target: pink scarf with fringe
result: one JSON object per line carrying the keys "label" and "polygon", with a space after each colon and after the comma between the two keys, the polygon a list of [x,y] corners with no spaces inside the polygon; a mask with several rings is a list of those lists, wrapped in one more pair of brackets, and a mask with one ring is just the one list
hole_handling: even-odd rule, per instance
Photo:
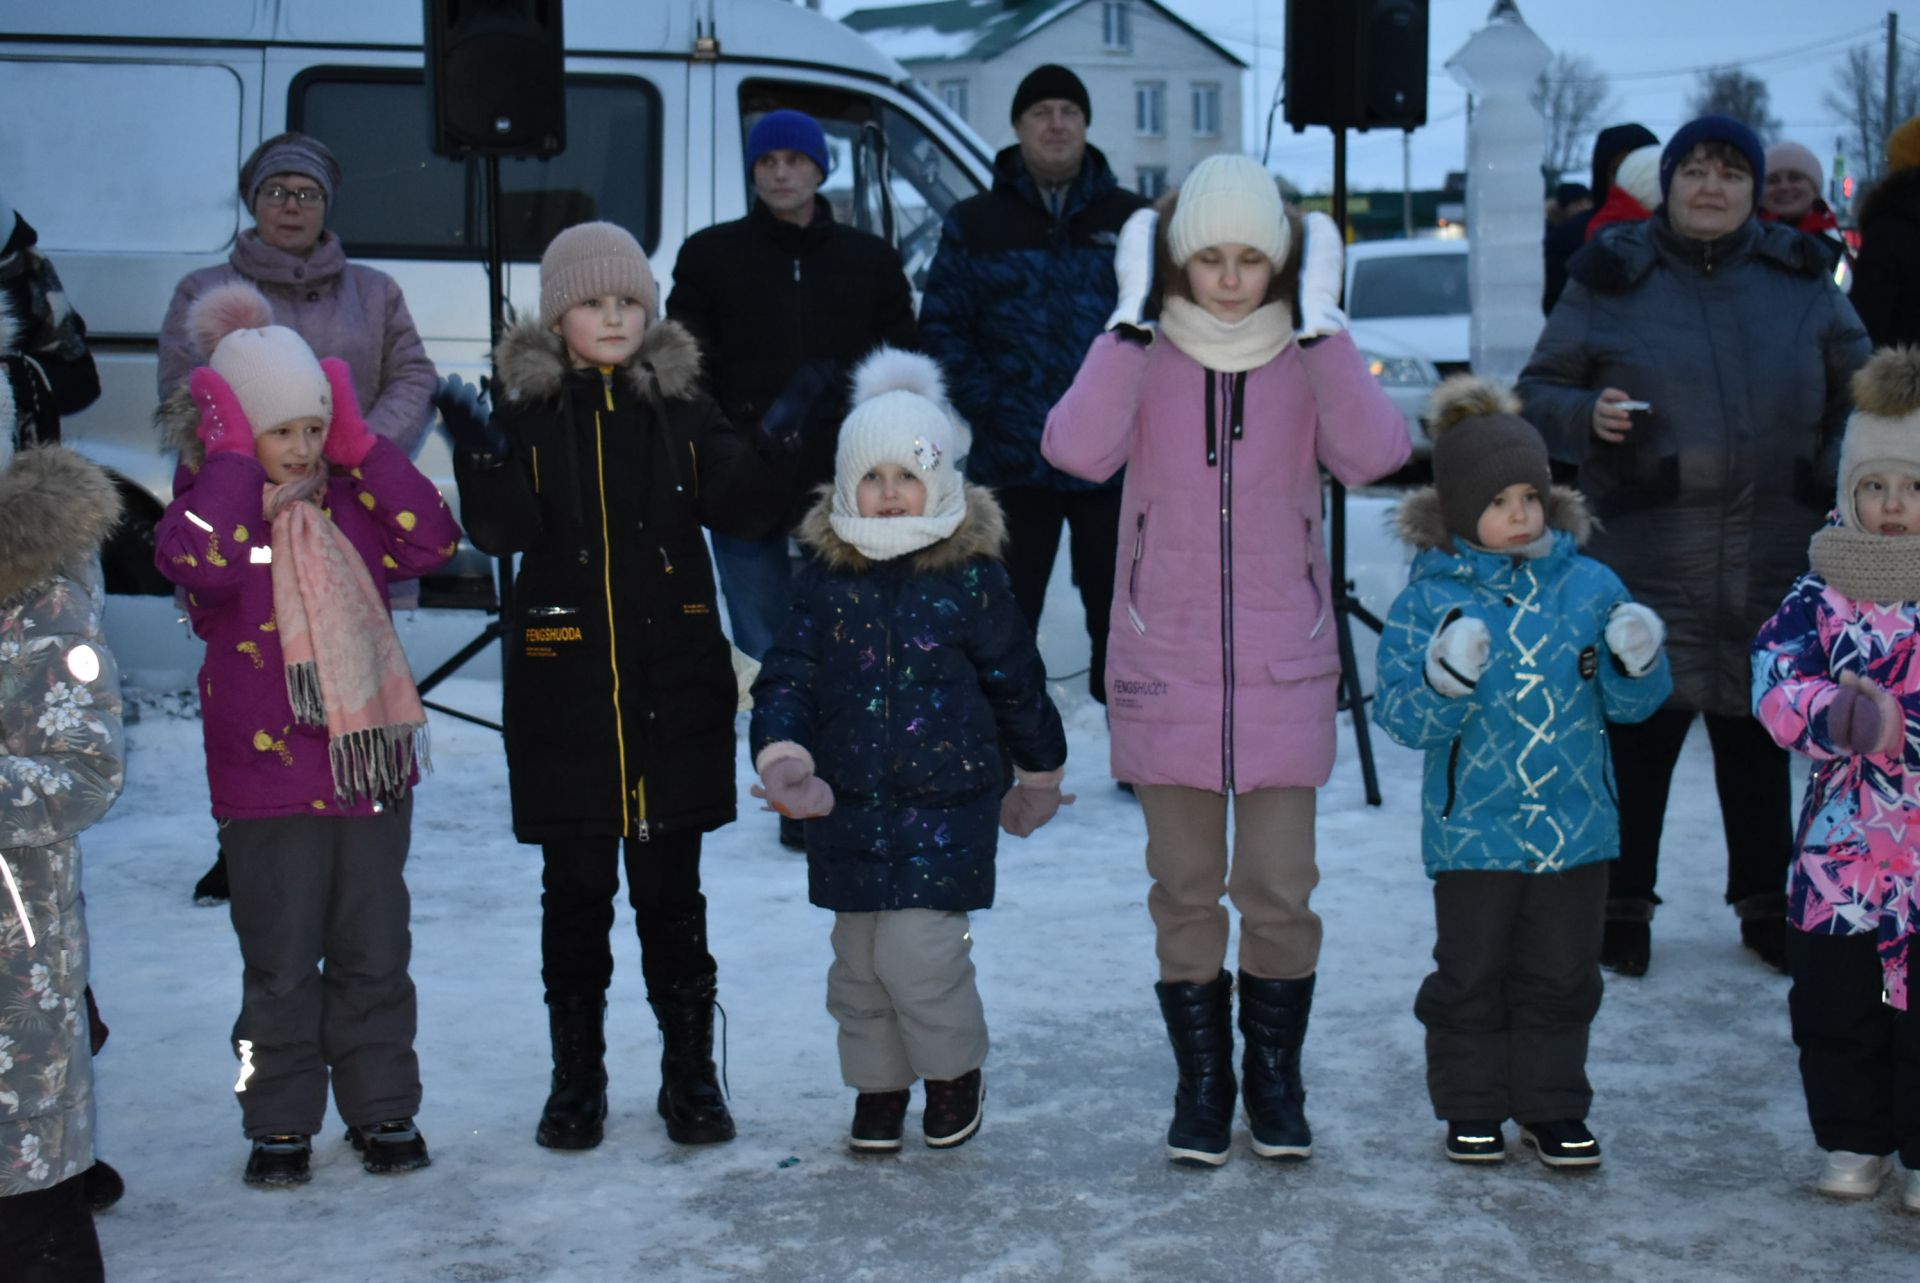
{"label": "pink scarf with fringe", "polygon": [[386,606],[356,548],[317,504],[326,483],[324,473],[311,480],[264,487],[263,497],[272,532],[272,580],[275,616],[292,709],[299,724],[326,726],[335,795],[345,805],[361,797],[391,803],[406,795],[415,765],[430,771],[425,713]]}

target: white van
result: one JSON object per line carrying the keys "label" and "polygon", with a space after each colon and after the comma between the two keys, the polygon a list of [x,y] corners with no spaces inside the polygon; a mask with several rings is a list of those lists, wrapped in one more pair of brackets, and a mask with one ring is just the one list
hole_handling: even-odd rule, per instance
{"label": "white van", "polygon": [[[156,338],[175,283],[189,271],[224,260],[237,233],[252,224],[236,190],[238,165],[261,140],[290,128],[316,135],[338,155],[345,179],[328,222],[351,256],[397,278],[430,355],[444,372],[483,369],[488,339],[483,161],[449,161],[429,151],[430,106],[424,87],[421,4],[391,0],[0,0],[0,179],[12,204],[34,227],[87,325],[104,392],[94,407],[65,421],[64,439],[120,478],[132,514],[150,528],[170,498],[172,461],[154,436]],[[835,164],[823,191],[842,220],[887,236],[898,246],[917,290],[924,279],[947,207],[989,185],[991,154],[984,143],[895,64],[838,22],[785,0],[566,0],[567,150],[555,159],[502,161],[508,298],[521,308],[537,305],[537,261],[544,244],[562,227],[595,217],[625,225],[647,249],[664,287],[684,237],[747,210],[744,139],[753,119],[776,107],[800,108],[823,121]],[[123,543],[107,568],[109,591],[162,590],[136,543]],[[452,486],[445,434],[435,431],[421,451],[421,467]]]}

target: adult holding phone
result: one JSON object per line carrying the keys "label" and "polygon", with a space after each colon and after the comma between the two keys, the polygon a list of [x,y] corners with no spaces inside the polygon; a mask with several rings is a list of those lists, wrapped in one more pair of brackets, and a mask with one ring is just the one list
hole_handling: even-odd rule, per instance
{"label": "adult holding phone", "polygon": [[1608,726],[1621,820],[1621,853],[1611,872],[1603,964],[1623,975],[1643,975],[1649,965],[1658,853],[1673,770],[1694,717],[1705,716],[1728,850],[1727,902],[1736,911],[1743,943],[1776,969],[1784,969],[1785,873],[1793,852],[1788,757],[1750,717],[1750,640],[1805,564],[1807,543],[1830,507],[1837,449],[1849,406],[1848,380],[1870,353],[1867,335],[1811,239],[1754,217],[1766,170],[1762,146],[1746,126],[1723,116],[1703,116],[1679,129],[1660,155],[1661,206],[1649,221],[1608,230],[1570,260],[1570,281],[1517,385],[1530,418],[1556,458],[1579,467],[1579,485],[1604,525],[1586,547],[1666,622],[1675,694],[1645,723]]}

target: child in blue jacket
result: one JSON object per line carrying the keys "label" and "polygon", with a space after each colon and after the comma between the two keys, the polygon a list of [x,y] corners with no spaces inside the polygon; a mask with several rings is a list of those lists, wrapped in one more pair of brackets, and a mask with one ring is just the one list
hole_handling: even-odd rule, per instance
{"label": "child in blue jacket", "polygon": [[[996,824],[1025,838],[1058,809],[1066,739],[1030,629],[1015,602],[1000,556],[1005,524],[991,493],[962,481],[968,434],[946,400],[938,367],[924,357],[883,348],[861,366],[837,447],[836,476],[798,530],[814,559],[796,583],[791,612],[753,687],[752,745],[761,782],[751,790],[783,814],[805,820],[811,903],[836,912],[826,1006],[838,1021],[842,1077],[858,1094],[849,1144],[857,1153],[898,1151],[912,1083],[925,1079],[924,1139],[936,1149],[964,1144],[981,1124],[987,1028],[975,981],[967,914],[993,903]],[[1011,755],[1015,785],[1007,791],[1002,752]]]}
{"label": "child in blue jacket", "polygon": [[1447,1121],[1446,1156],[1460,1162],[1499,1161],[1506,1154],[1501,1124],[1512,1117],[1549,1167],[1591,1167],[1600,1161],[1600,1147],[1584,1123],[1593,1094],[1585,1070],[1589,1028],[1603,992],[1599,964],[1609,862],[1620,845],[1605,723],[1643,721],[1672,690],[1659,618],[1631,600],[1613,571],[1576,551],[1593,525],[1578,493],[1551,487],[1546,447],[1509,392],[1460,375],[1436,392],[1432,414],[1434,486],[1410,496],[1397,510],[1398,533],[1417,550],[1408,585],[1391,607],[1379,652],[1375,719],[1398,743],[1425,749],[1422,854],[1435,891],[1435,970],[1421,986],[1414,1010],[1427,1029],[1428,1084],[1435,1115]]}

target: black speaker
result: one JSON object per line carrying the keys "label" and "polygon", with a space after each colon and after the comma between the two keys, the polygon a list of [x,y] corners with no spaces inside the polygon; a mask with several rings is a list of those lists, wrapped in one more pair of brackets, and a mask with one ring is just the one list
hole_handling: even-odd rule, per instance
{"label": "black speaker", "polygon": [[1298,133],[1313,124],[1342,129],[1396,128],[1410,130],[1426,122],[1428,0],[1288,0],[1285,40],[1285,119]]}
{"label": "black speaker", "polygon": [[561,0],[424,0],[424,43],[427,87],[432,104],[432,151],[450,158],[472,153],[527,157],[553,156],[565,148],[564,51]]}

